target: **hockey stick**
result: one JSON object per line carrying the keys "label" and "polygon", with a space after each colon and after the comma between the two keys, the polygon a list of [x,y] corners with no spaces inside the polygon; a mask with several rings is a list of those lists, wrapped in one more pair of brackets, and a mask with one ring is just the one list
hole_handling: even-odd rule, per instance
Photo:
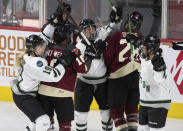
{"label": "hockey stick", "polygon": [[[128,28],[129,34],[132,34],[131,27],[130,15],[129,13],[128,20]],[[130,42],[130,47],[132,56],[133,58],[133,47],[131,43]]]}
{"label": "hockey stick", "polygon": [[180,4],[181,0],[177,0],[177,3]]}
{"label": "hockey stick", "polygon": [[61,7],[66,13],[66,15],[70,18],[73,23],[78,29],[81,35],[88,45],[92,45],[91,44],[88,39],[87,39],[85,35],[82,31],[81,29],[77,24],[73,18],[64,6],[62,0],[57,0]]}
{"label": "hockey stick", "polygon": [[111,0],[106,0],[109,4],[109,6],[110,4],[112,8],[116,13],[117,11],[117,10]]}
{"label": "hockey stick", "polygon": [[[130,14],[128,14],[128,30],[129,34],[132,34],[131,27]],[[133,47],[131,41],[130,44],[131,57],[132,63],[134,61],[133,52]],[[127,0],[127,4],[128,10],[129,12],[129,5],[128,0]]]}

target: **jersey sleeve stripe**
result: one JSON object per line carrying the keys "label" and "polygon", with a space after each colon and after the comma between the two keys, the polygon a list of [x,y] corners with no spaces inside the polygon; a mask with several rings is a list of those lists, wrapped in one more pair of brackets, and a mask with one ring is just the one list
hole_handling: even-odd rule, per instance
{"label": "jersey sleeve stripe", "polygon": [[60,76],[61,75],[60,71],[56,68],[54,70],[58,72],[56,73]]}
{"label": "jersey sleeve stripe", "polygon": [[54,75],[54,77],[57,77],[58,73],[54,70],[56,69],[53,69]]}

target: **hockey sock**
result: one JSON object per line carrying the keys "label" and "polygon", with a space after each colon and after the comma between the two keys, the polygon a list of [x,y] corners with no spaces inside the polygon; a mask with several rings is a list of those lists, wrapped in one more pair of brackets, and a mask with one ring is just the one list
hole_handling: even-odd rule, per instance
{"label": "hockey sock", "polygon": [[75,111],[75,115],[76,129],[78,131],[86,131],[87,129],[87,124],[88,112],[83,112]]}
{"label": "hockey sock", "polygon": [[112,131],[113,127],[113,121],[110,116],[109,111],[110,110],[100,110],[101,120],[102,125],[102,129],[105,131],[107,130],[108,131]]}
{"label": "hockey sock", "polygon": [[124,106],[122,107],[110,108],[110,115],[114,122],[115,126],[117,130],[122,130],[120,129],[127,128],[128,127],[126,123],[126,121],[124,117],[124,111],[125,107]]}
{"label": "hockey sock", "polygon": [[71,122],[70,121],[68,122],[59,122],[59,129],[60,127],[59,131],[71,131]]}
{"label": "hockey sock", "polygon": [[136,127],[137,129],[138,123],[138,106],[136,105],[126,105],[125,110],[126,115],[127,119],[127,122],[128,126],[135,128]]}

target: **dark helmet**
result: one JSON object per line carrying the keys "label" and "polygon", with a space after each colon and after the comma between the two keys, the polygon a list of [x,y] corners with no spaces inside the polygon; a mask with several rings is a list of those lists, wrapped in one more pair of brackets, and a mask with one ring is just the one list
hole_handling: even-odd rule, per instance
{"label": "dark helmet", "polygon": [[43,54],[39,55],[39,54],[36,49],[37,46],[41,45],[45,46],[45,49],[47,46],[47,44],[40,36],[36,35],[30,35],[30,36],[26,38],[26,46],[28,54],[30,55],[30,53],[33,53],[37,56],[41,57],[45,57],[46,55],[46,50],[45,51]]}
{"label": "dark helmet", "polygon": [[142,43],[142,47],[144,47],[145,46],[147,50],[147,54],[146,55],[142,54],[142,50],[141,53],[141,57],[142,55],[144,59],[145,57],[148,61],[149,57],[149,56],[151,53],[161,55],[162,51],[160,48],[160,40],[158,36],[149,35],[148,37],[147,35]]}
{"label": "dark helmet", "polygon": [[86,18],[88,19],[84,19],[80,21],[79,25],[82,30],[90,26],[92,26],[96,28],[96,25],[92,19]]}
{"label": "dark helmet", "polygon": [[141,24],[143,21],[143,17],[139,12],[135,11],[128,16],[128,21],[127,19],[124,25],[126,30],[128,30],[129,27],[126,25],[130,23],[128,22],[131,22],[131,25],[135,26],[135,31],[137,31],[138,32],[141,26]]}
{"label": "dark helmet", "polygon": [[34,48],[33,49],[37,46],[40,45],[44,45],[45,43],[45,42],[40,36],[36,35],[30,35],[30,36],[26,38],[26,47],[29,51],[30,48]]}
{"label": "dark helmet", "polygon": [[65,23],[61,26],[56,27],[54,33],[53,37],[53,41],[57,44],[67,39],[69,41],[71,36],[72,30],[71,32],[70,24],[69,23]]}
{"label": "dark helmet", "polygon": [[144,40],[143,45],[147,47],[147,50],[151,50],[151,48],[154,52],[158,51],[158,50],[160,47],[160,40],[158,36],[148,35],[150,36],[146,36]]}
{"label": "dark helmet", "polygon": [[64,2],[63,2],[64,9],[63,10],[62,8],[59,4],[58,8],[56,10],[57,13],[62,14],[64,12],[65,12],[64,8],[65,9],[66,9],[68,13],[71,13],[71,8],[70,4],[68,4]]}
{"label": "dark helmet", "polygon": [[[85,34],[85,29],[89,27],[94,27],[96,31],[96,25],[92,19],[86,18],[88,19],[84,19],[80,21],[79,26],[83,31]],[[96,33],[89,35],[91,36],[85,36],[89,39],[87,40],[94,41],[95,40],[97,36],[97,31]]]}

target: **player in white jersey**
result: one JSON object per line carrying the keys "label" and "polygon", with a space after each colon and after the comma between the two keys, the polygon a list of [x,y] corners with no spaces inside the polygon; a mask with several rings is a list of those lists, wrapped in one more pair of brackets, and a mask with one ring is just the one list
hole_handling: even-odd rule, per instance
{"label": "player in white jersey", "polygon": [[[88,45],[83,39],[79,39],[76,45],[77,48],[80,49],[81,53],[84,55],[86,63],[90,65],[90,69],[89,69],[88,73],[84,74],[85,73],[78,73],[78,79],[76,83],[75,90],[75,114],[76,130],[79,131],[86,131],[87,129],[87,123],[88,111],[89,113],[91,103],[92,103],[93,98],[94,96],[99,106],[101,118],[101,122],[102,128],[103,130],[112,131],[113,127],[113,123],[111,119],[110,118],[109,109],[107,99],[107,81],[108,77],[107,72],[107,68],[104,62],[103,54],[102,54],[106,47],[106,42],[104,41],[112,29],[111,26],[112,26],[116,23],[120,22],[121,18],[117,15],[121,12],[116,12],[116,14],[113,10],[110,16],[111,20],[114,23],[109,24],[109,27],[101,27],[98,33],[98,30],[96,30],[96,26],[93,20],[89,19],[83,19],[80,23],[80,27],[88,39],[91,44],[92,45]],[[118,16],[117,20],[115,17]]]}
{"label": "player in white jersey", "polygon": [[40,83],[40,81],[52,82],[56,82],[60,80],[63,76],[65,73],[65,64],[72,64],[73,61],[68,61],[69,57],[67,56],[66,58],[63,54],[59,59],[58,57],[59,65],[54,68],[51,67],[47,65],[47,61],[44,58],[46,54],[46,48],[47,44],[46,43],[40,36],[34,35],[30,35],[26,40],[26,51],[17,59],[16,64],[18,68],[19,74],[18,79],[13,82],[11,88],[12,86],[13,97],[14,101],[17,106],[31,121],[30,126],[26,127],[26,131],[47,131],[50,125],[50,121],[49,118],[44,111],[40,104],[37,100],[36,97]]}
{"label": "player in white jersey", "polygon": [[164,131],[168,110],[169,110],[171,101],[170,95],[170,91],[169,86],[167,82],[167,70],[166,65],[164,61],[162,53],[162,49],[160,47],[160,40],[158,37],[154,36],[147,36],[143,42],[141,47],[139,51],[142,59],[141,60],[140,84],[139,89],[140,87],[140,99],[139,120],[139,131]]}

